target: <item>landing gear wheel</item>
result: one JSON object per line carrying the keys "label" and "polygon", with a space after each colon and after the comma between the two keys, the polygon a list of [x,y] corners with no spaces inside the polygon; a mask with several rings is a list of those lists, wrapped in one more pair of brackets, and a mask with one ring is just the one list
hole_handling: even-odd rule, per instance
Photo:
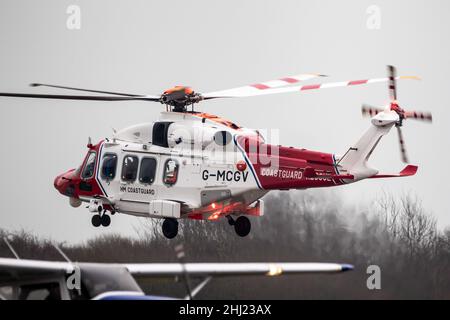
{"label": "landing gear wheel", "polygon": [[162,226],[162,231],[165,237],[169,239],[171,239],[175,237],[178,233],[178,222],[176,219],[170,218],[166,218],[163,223]]}
{"label": "landing gear wheel", "polygon": [[104,227],[108,227],[110,225],[111,221],[111,219],[109,215],[105,214],[104,213],[101,217],[101,225]]}
{"label": "landing gear wheel", "polygon": [[251,228],[251,224],[250,220],[246,217],[244,216],[240,216],[234,221],[234,225],[235,231],[240,237],[243,237],[247,236],[250,232]]}
{"label": "landing gear wheel", "polygon": [[101,215],[95,214],[97,215],[92,216],[91,222],[94,227],[98,227],[102,224],[102,220],[100,216]]}

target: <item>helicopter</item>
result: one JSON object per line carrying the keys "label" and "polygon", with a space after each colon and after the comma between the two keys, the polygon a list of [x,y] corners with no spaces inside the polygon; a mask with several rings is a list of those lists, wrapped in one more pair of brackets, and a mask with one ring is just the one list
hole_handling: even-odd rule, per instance
{"label": "helicopter", "polygon": [[[326,77],[321,74],[302,74],[211,93],[197,93],[191,87],[177,86],[165,91],[160,95],[144,95],[87,89],[39,83],[31,83],[32,87],[45,87],[87,92],[103,95],[68,95],[13,93],[0,93],[4,97],[56,99],[95,101],[140,101],[161,103],[167,107],[158,120],[139,124],[114,132],[112,136],[93,144],[89,137],[87,153],[81,165],[57,176],[54,180],[54,186],[59,193],[68,197],[71,206],[78,207],[85,203],[92,214],[91,222],[94,227],[108,227],[115,213],[162,219],[162,232],[167,239],[175,238],[178,233],[179,219],[207,220],[211,221],[226,218],[238,236],[245,237],[251,232],[251,222],[248,217],[264,216],[264,196],[271,190],[301,189],[339,186],[367,179],[413,176],[419,167],[408,164],[400,173],[384,174],[369,166],[368,161],[380,140],[395,126],[398,133],[402,161],[408,163],[401,127],[407,119],[431,122],[432,116],[430,112],[407,111],[401,108],[397,99],[397,79],[419,79],[411,76],[397,76],[395,67],[388,65],[388,76],[384,78],[313,84],[300,84],[304,81]],[[222,98],[235,98],[306,91],[337,87],[351,87],[383,82],[388,84],[390,102],[384,107],[362,106],[363,115],[371,117],[370,126],[360,139],[341,155],[270,144],[260,131],[243,127],[218,116],[194,110],[194,106],[203,101]]]}

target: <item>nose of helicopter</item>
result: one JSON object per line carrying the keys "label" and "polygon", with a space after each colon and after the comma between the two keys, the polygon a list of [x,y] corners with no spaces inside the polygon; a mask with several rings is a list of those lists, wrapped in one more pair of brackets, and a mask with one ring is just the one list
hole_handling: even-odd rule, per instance
{"label": "nose of helicopter", "polygon": [[58,176],[55,177],[54,182],[54,187],[56,190],[62,194],[65,194],[65,191],[67,187],[69,181],[71,181],[72,172],[75,170],[73,169],[58,175]]}
{"label": "nose of helicopter", "polygon": [[56,176],[54,180],[54,188],[59,191],[60,191],[60,189],[62,185],[62,178],[61,180],[62,174],[61,174],[57,176]]}

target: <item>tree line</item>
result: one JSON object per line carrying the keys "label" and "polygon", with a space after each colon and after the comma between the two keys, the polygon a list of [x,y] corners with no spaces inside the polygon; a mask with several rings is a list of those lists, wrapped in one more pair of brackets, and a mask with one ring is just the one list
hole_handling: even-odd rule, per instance
{"label": "tree line", "polygon": [[[128,238],[115,233],[71,245],[58,244],[73,261],[95,262],[177,262],[174,246],[183,243],[187,261],[194,262],[332,262],[349,263],[355,266],[354,271],[341,274],[323,275],[304,275],[280,277],[259,277],[215,278],[198,295],[199,299],[433,299],[450,299],[450,228],[438,230],[434,216],[426,211],[417,197],[406,194],[401,196],[386,194],[380,196],[364,209],[358,209],[342,203],[339,197],[332,192],[309,190],[287,193],[281,192],[268,195],[265,199],[265,216],[252,219],[252,231],[247,238],[239,238],[224,218],[218,221],[180,221],[180,234],[174,240],[168,240],[162,235],[159,220],[142,218],[136,230],[136,237]],[[22,258],[57,260],[62,259],[50,241],[24,231],[12,233],[0,230],[0,237],[7,237]],[[147,293],[184,296],[184,283],[171,279],[154,279],[140,283]],[[381,270],[381,290],[369,290],[367,286],[367,267],[376,264]],[[0,245],[0,257],[13,256],[3,241]],[[190,279],[193,286],[197,279]]]}

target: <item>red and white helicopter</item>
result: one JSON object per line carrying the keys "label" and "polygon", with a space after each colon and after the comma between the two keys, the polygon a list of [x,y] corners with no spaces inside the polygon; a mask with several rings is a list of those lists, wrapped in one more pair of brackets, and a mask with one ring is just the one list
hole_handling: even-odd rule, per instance
{"label": "red and white helicopter", "polygon": [[[177,86],[157,96],[102,91],[35,83],[31,85],[90,92],[104,95],[64,95],[9,93],[0,93],[0,96],[13,97],[102,101],[145,101],[158,102],[166,105],[166,112],[162,112],[159,120],[132,126],[119,131],[96,144],[88,143],[88,151],[80,168],[70,170],[57,176],[54,181],[55,188],[70,199],[70,203],[74,208],[87,201],[89,210],[93,213],[92,224],[96,227],[110,225],[111,219],[108,213],[120,213],[153,218],[163,218],[162,231],[167,238],[174,238],[178,232],[178,218],[217,220],[225,216],[240,237],[250,233],[251,224],[247,216],[261,216],[264,212],[262,197],[271,190],[300,189],[337,186],[370,178],[381,178],[410,176],[416,174],[417,166],[407,165],[399,174],[382,174],[368,165],[368,160],[381,138],[394,126],[398,129],[400,147],[403,161],[407,162],[401,129],[405,119],[432,121],[431,113],[404,111],[397,102],[396,79],[418,79],[414,77],[397,77],[394,67],[388,66],[389,76],[385,78],[305,85],[296,83],[322,76],[317,74],[304,74],[227,90],[200,94],[187,87]],[[383,82],[389,83],[390,103],[382,109],[363,105],[363,115],[371,115],[371,124],[365,134],[342,155],[307,150],[268,144],[259,131],[245,128],[217,116],[194,111],[194,105],[204,100],[243,97],[369,84]]]}

